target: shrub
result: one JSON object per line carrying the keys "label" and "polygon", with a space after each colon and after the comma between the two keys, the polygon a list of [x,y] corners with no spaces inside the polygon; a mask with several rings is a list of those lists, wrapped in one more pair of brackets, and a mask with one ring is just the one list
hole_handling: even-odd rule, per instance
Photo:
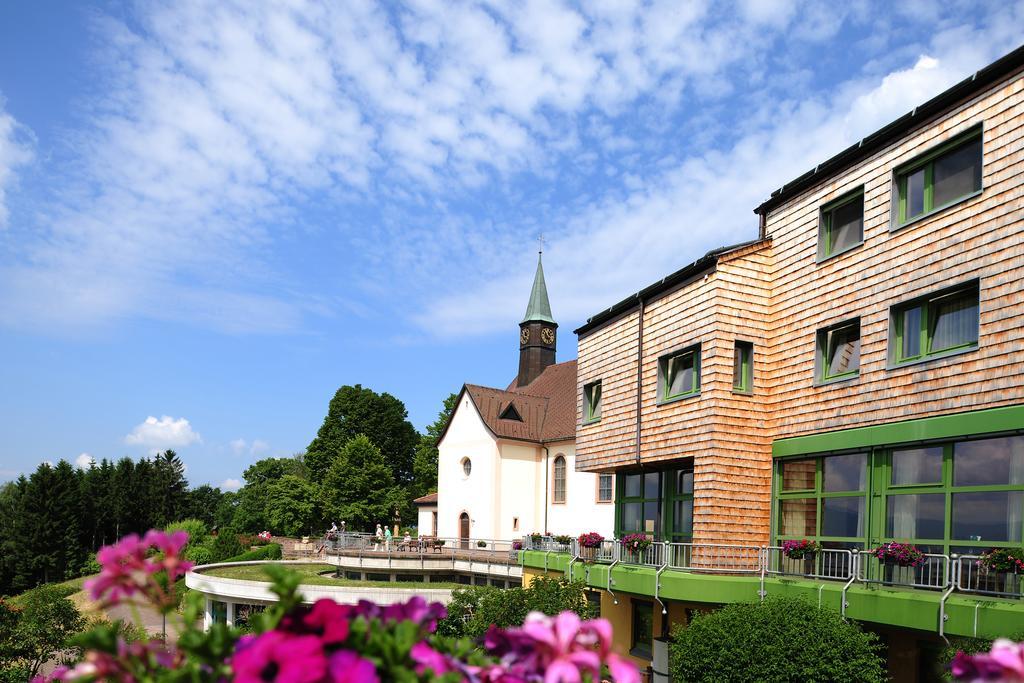
{"label": "shrub", "polygon": [[227,558],[235,556],[246,551],[246,549],[241,543],[235,530],[231,528],[225,528],[220,531],[217,537],[214,538],[211,545],[211,554],[214,562],[219,562],[223,561]]}
{"label": "shrub", "polygon": [[211,548],[205,545],[198,545],[186,549],[184,554],[185,558],[197,566],[210,564],[216,561],[213,556]]}
{"label": "shrub", "polygon": [[268,560],[280,560],[282,557],[282,549],[280,544],[276,543],[272,543],[265,546],[260,547],[223,560],[225,562],[242,562]]}
{"label": "shrub", "polygon": [[16,605],[0,602],[0,670],[8,670],[2,675],[7,676],[28,672],[28,680],[36,675],[44,663],[62,654],[77,655],[77,648],[69,645],[69,639],[82,631],[87,624],[76,607],[66,596],[65,590],[60,586],[44,585],[18,596]]}
{"label": "shrub", "polygon": [[97,562],[95,553],[91,553],[83,564],[80,571],[82,576],[88,576],[99,573],[101,569],[101,565]]}
{"label": "shrub", "polygon": [[588,619],[596,617],[596,609],[587,601],[584,583],[580,581],[571,582],[547,577],[536,577],[528,588],[501,589],[481,586],[456,589],[448,606],[448,616],[439,623],[438,633],[446,636],[481,638],[492,624],[501,627],[521,624],[529,613],[536,611],[553,616],[565,610],[576,612],[581,618]]}
{"label": "shrub", "polygon": [[208,534],[208,529],[206,525],[202,520],[196,519],[185,519],[168,525],[165,530],[166,532],[183,531],[187,532],[189,536],[188,547],[199,545],[204,543]]}
{"label": "shrub", "polygon": [[769,598],[763,603],[737,603],[708,614],[696,616],[688,627],[678,626],[673,630],[670,648],[670,670],[674,681],[738,681],[851,680],[873,682],[887,680],[877,635],[863,632],[856,624],[846,622],[835,612],[798,599]]}

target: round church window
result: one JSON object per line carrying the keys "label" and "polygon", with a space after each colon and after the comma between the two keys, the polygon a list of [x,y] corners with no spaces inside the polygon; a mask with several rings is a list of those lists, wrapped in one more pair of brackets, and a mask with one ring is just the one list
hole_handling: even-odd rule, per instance
{"label": "round church window", "polygon": [[470,476],[471,470],[472,469],[471,460],[468,458],[464,458],[462,461],[462,466],[464,474],[466,477]]}

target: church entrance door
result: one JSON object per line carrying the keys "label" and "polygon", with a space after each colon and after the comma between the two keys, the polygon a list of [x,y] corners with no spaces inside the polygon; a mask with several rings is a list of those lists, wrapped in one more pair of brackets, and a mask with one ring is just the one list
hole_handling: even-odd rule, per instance
{"label": "church entrance door", "polygon": [[462,512],[459,518],[459,529],[460,547],[463,549],[469,549],[470,525],[470,519],[468,513]]}

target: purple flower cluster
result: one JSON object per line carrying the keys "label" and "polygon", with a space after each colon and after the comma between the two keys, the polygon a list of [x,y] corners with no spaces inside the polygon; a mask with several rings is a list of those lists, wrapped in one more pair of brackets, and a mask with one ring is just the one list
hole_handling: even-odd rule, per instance
{"label": "purple flower cluster", "polygon": [[879,560],[893,562],[902,567],[916,567],[923,563],[925,559],[925,554],[911,544],[906,544],[894,542],[881,545],[872,552]]}
{"label": "purple flower cluster", "polygon": [[523,548],[523,542],[520,540],[514,540],[512,543],[512,550],[522,550]]}
{"label": "purple flower cluster", "polygon": [[620,539],[620,543],[623,549],[635,553],[639,553],[644,551],[649,548],[652,542],[645,534],[637,533],[627,535]]}
{"label": "purple flower cluster", "polygon": [[783,541],[781,546],[783,554],[790,559],[802,559],[807,556],[812,556],[820,550],[820,545],[815,541],[804,539],[799,540],[791,540]]}
{"label": "purple flower cluster", "polygon": [[604,540],[603,536],[596,532],[589,532],[580,535],[577,540],[580,547],[585,548],[596,548],[600,547]]}
{"label": "purple flower cluster", "polygon": [[990,652],[971,655],[959,651],[951,663],[951,672],[956,680],[976,682],[989,681],[1016,682],[1024,682],[1024,645],[1005,639],[999,639],[994,642]]}

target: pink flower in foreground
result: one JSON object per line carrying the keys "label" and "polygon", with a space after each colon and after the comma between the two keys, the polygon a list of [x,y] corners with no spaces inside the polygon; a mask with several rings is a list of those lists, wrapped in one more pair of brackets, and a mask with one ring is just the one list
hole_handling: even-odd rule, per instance
{"label": "pink flower in foreground", "polygon": [[331,683],[380,683],[374,664],[368,660],[361,657],[356,653],[348,650],[340,650],[331,655],[329,663],[329,671]]}
{"label": "pink flower in foreground", "polygon": [[977,682],[985,681],[1024,682],[1024,644],[1018,644],[1006,639],[999,639],[994,642],[990,652],[973,655],[958,652],[951,664],[952,675],[958,680]]}
{"label": "pink flower in foreground", "polygon": [[[101,569],[100,575],[85,582],[85,587],[92,598],[112,606],[139,593],[159,607],[166,608],[175,602],[151,576],[165,570],[170,584],[190,570],[193,564],[182,559],[180,553],[188,541],[188,534],[182,531],[169,534],[151,529],[142,540],[135,534],[128,535],[115,544],[101,548],[96,557]],[[153,549],[163,554],[158,558],[147,557]]]}
{"label": "pink flower in foreground", "polygon": [[312,635],[294,635],[278,631],[270,631],[257,636],[248,636],[240,640],[230,662],[237,683],[261,683],[265,681],[274,681],[278,683],[316,683],[323,679],[327,671],[327,662],[320,639]]}
{"label": "pink flower in foreground", "polygon": [[[589,674],[592,679],[599,679],[602,662],[607,665],[616,683],[639,683],[639,673],[633,664],[610,651],[612,628],[606,620],[600,619],[584,622],[574,613],[566,611],[553,618],[537,612],[530,613],[521,628],[502,631],[492,627],[485,638],[485,647],[500,658],[505,672],[515,677],[527,678],[532,674],[542,674],[545,683],[575,683],[583,679],[583,674]],[[481,671],[484,680],[508,680],[505,676],[496,676],[498,671]]]}
{"label": "pink flower in foreground", "polygon": [[410,657],[416,664],[415,670],[417,674],[424,675],[429,669],[436,676],[440,676],[446,673],[458,670],[448,656],[438,652],[425,642],[420,642],[413,646],[410,653]]}

